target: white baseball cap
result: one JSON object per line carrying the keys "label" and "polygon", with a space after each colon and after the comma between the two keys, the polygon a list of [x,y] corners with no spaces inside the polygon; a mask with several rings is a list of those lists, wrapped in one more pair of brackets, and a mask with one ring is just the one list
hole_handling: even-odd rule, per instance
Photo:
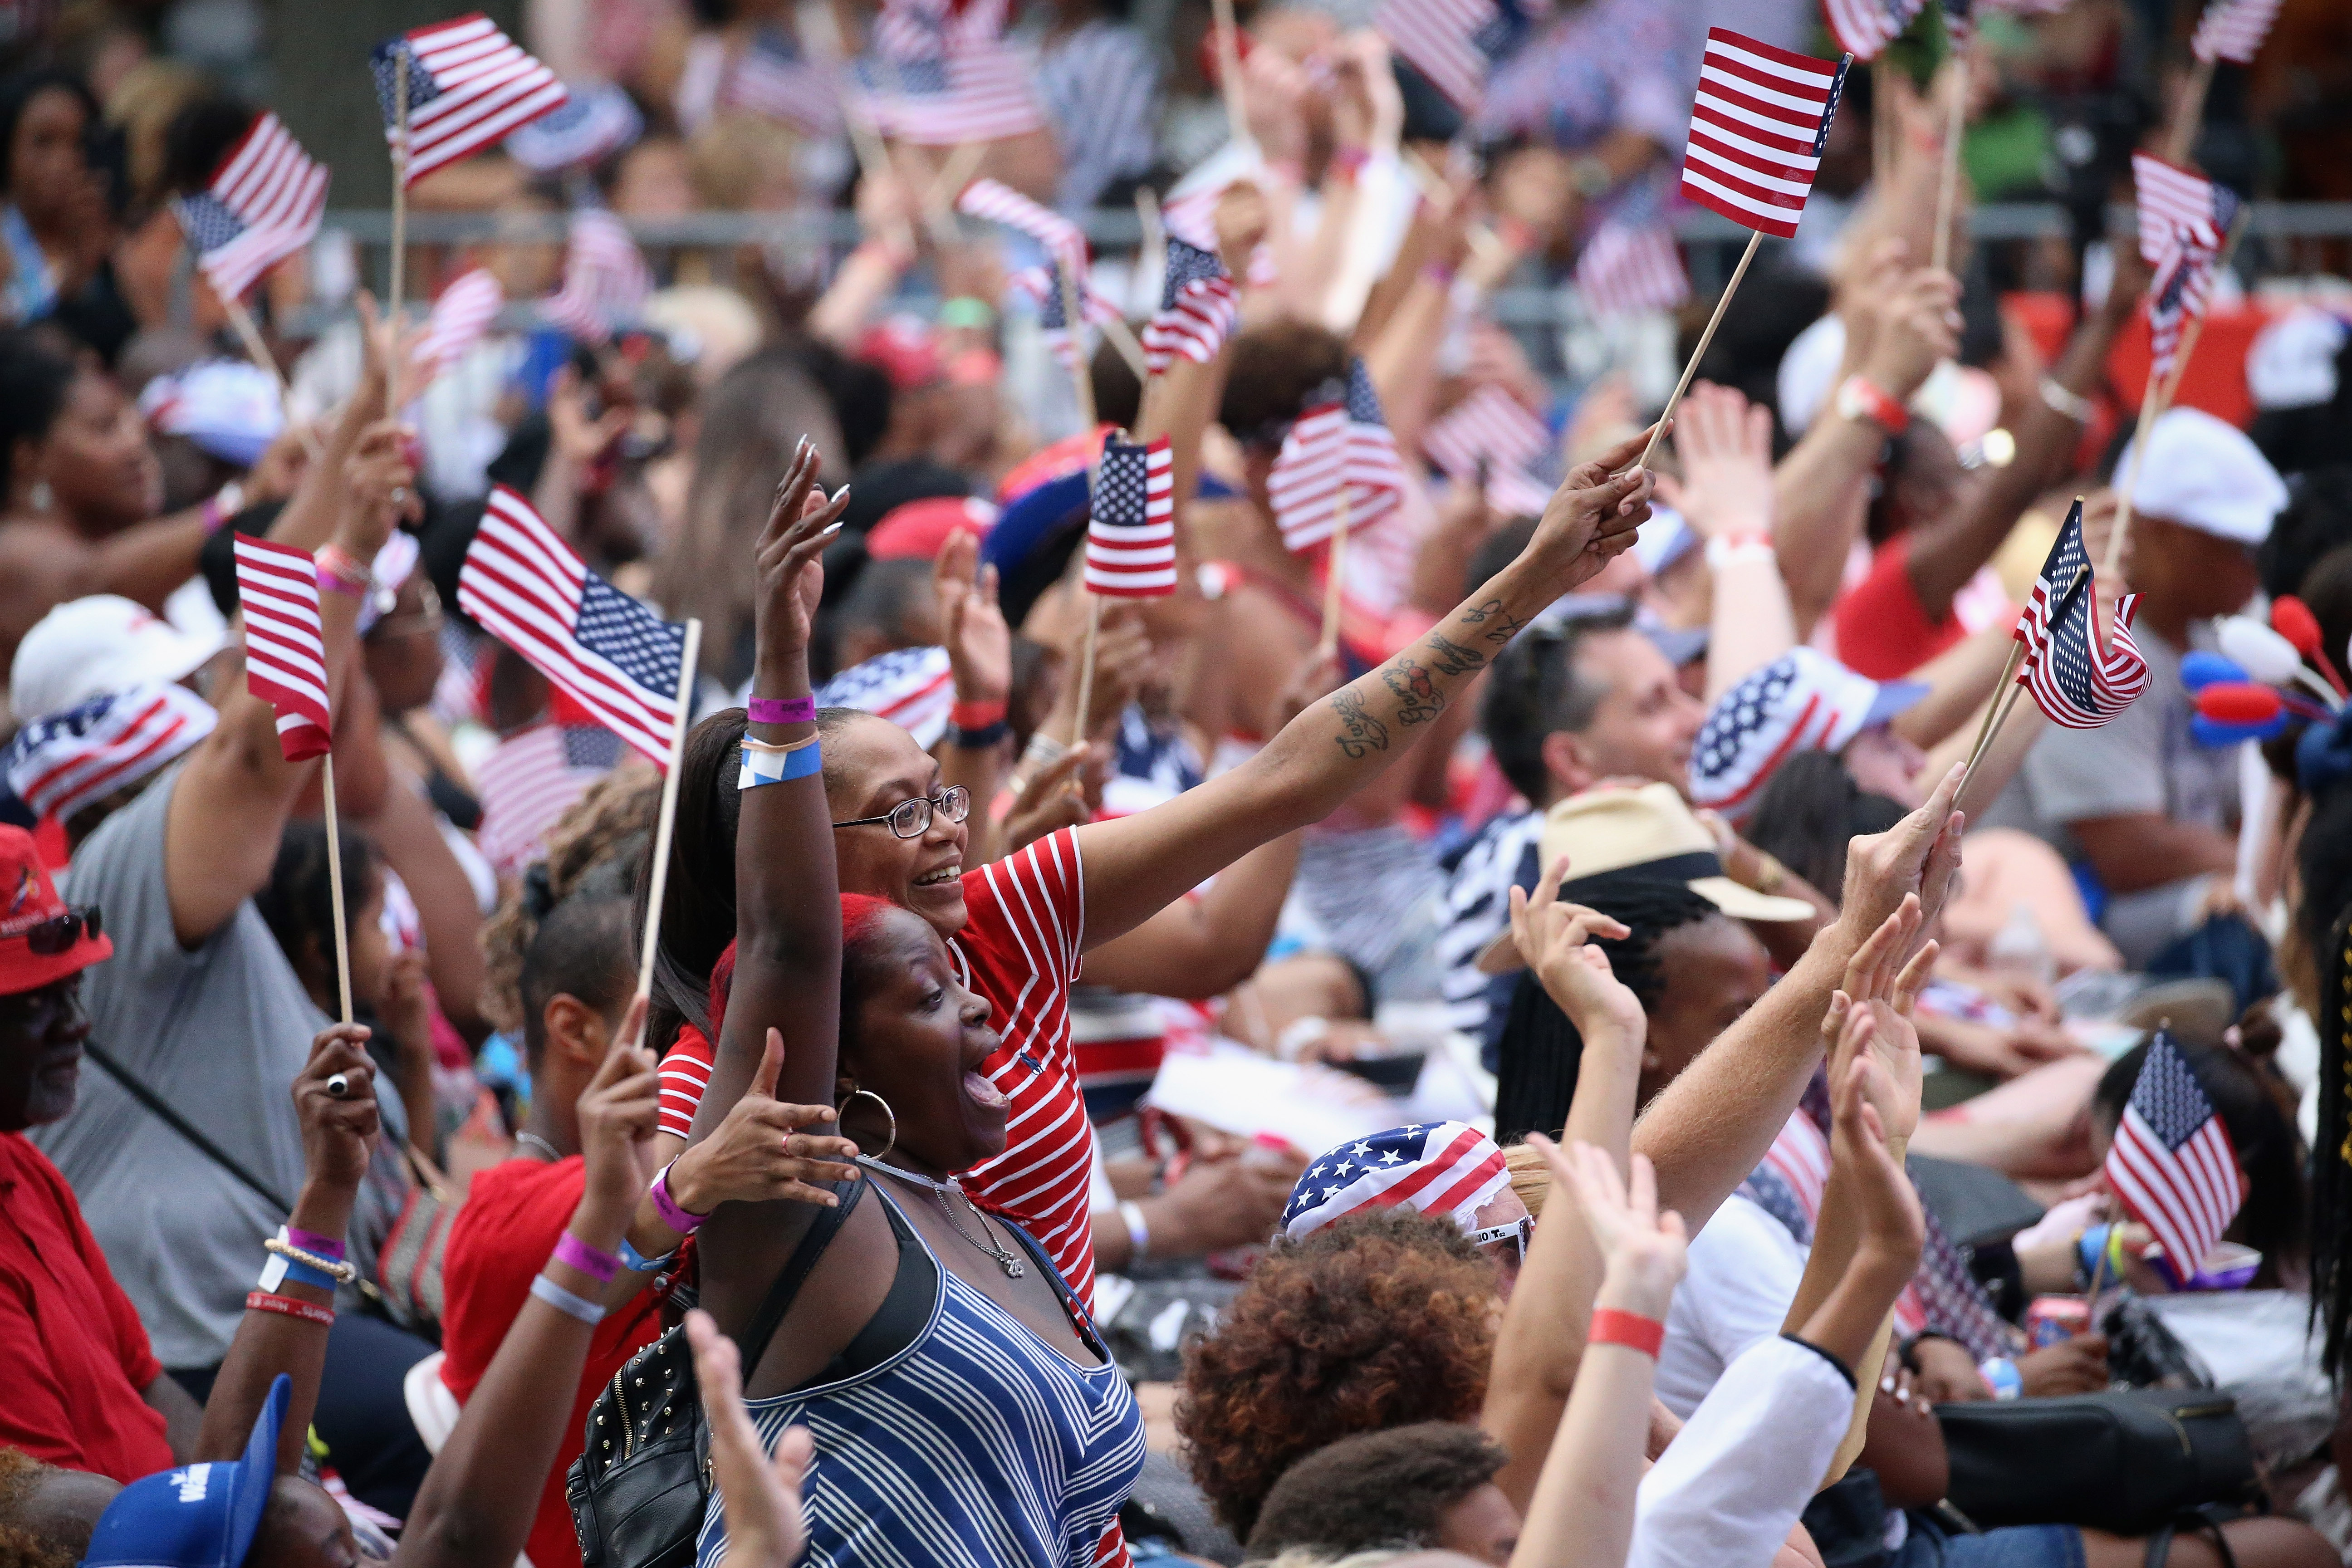
{"label": "white baseball cap", "polygon": [[[2137,515],[2166,519],[2249,547],[2262,543],[2288,498],[2284,481],[2252,441],[2235,426],[2198,408],[2173,408],[2157,421],[2130,499]],[[2114,469],[2118,477],[2131,475],[2134,447],[2127,443]]]}
{"label": "white baseball cap", "polygon": [[17,722],[23,723],[69,708],[97,694],[146,685],[167,685],[179,681],[210,658],[225,644],[222,636],[184,633],[127,597],[100,594],[59,604],[35,624],[18,644],[10,677],[9,703]]}

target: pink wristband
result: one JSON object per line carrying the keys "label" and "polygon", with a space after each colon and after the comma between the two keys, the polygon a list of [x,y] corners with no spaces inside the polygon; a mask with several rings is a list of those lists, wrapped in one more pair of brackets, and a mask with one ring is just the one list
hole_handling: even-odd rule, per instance
{"label": "pink wristband", "polygon": [[551,1254],[551,1259],[573,1268],[603,1283],[609,1283],[621,1268],[621,1261],[618,1258],[593,1246],[567,1231],[561,1236]]}
{"label": "pink wristband", "polygon": [[666,1164],[649,1186],[648,1194],[664,1223],[682,1237],[692,1234],[709,1216],[692,1214],[683,1209],[671,1195],[667,1188],[667,1177],[670,1166]]}
{"label": "pink wristband", "polygon": [[288,1226],[285,1238],[292,1247],[341,1262],[346,1258],[345,1245],[341,1239],[310,1232]]}
{"label": "pink wristband", "polygon": [[784,724],[812,722],[816,712],[814,697],[804,696],[791,700],[751,699],[747,704],[749,722],[765,724]]}

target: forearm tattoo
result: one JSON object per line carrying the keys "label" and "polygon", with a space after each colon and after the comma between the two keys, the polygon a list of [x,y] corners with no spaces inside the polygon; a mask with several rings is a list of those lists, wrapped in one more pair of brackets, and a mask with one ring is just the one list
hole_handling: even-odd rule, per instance
{"label": "forearm tattoo", "polygon": [[1484,625],[1491,621],[1495,624],[1480,635],[1485,642],[1498,646],[1506,644],[1527,624],[1525,619],[1512,617],[1505,608],[1502,601],[1498,597],[1459,612],[1459,619],[1471,624]]}
{"label": "forearm tattoo", "polygon": [[1403,725],[1413,725],[1436,718],[1445,707],[1445,694],[1438,687],[1428,670],[1409,658],[1401,657],[1381,673],[1384,684],[1400,703],[1396,720]]}
{"label": "forearm tattoo", "polygon": [[1339,716],[1343,728],[1335,742],[1344,754],[1352,759],[1360,759],[1372,751],[1387,751],[1390,742],[1386,725],[1368,713],[1361,698],[1350,688],[1344,688],[1331,696],[1331,705]]}
{"label": "forearm tattoo", "polygon": [[1483,654],[1452,641],[1441,634],[1432,631],[1427,639],[1431,652],[1431,661],[1439,671],[1450,677],[1458,677],[1476,671],[1485,666],[1486,658]]}

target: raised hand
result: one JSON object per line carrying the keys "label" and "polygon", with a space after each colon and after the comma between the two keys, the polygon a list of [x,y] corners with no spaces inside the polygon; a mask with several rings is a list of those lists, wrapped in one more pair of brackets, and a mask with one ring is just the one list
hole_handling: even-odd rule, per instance
{"label": "raised hand", "polygon": [[336,527],[335,542],[361,564],[371,563],[401,520],[420,521],[424,513],[410,451],[414,432],[395,419],[382,419],[367,426],[343,469],[343,501]]}
{"label": "raised hand", "polygon": [[1926,803],[1884,833],[1851,840],[1839,922],[1849,940],[1859,945],[1902,908],[1906,898],[1916,894],[1920,905],[1920,923],[1913,928],[1913,935],[1932,926],[1939,914],[1960,860],[1965,816],[1952,807],[1965,778],[1965,766],[1957,763],[1937,785]]}
{"label": "raised hand", "polygon": [[1539,1152],[1555,1179],[1570,1192],[1604,1258],[1605,1275],[1595,1304],[1663,1320],[1687,1264],[1687,1235],[1678,1213],[1658,1209],[1654,1170],[1645,1155],[1632,1155],[1629,1177],[1621,1177],[1613,1162],[1596,1146],[1580,1142],[1564,1150],[1543,1135],[1530,1133],[1527,1142]]}
{"label": "raised hand", "polygon": [[1590,908],[1557,899],[1570,862],[1564,854],[1545,869],[1532,896],[1515,886],[1510,892],[1510,931],[1520,957],[1589,1043],[1598,1045],[1601,1033],[1612,1032],[1637,1056],[1646,1035],[1646,1018],[1638,998],[1616,978],[1605,954],[1591,942],[1594,937],[1621,940],[1632,933],[1623,924]]}
{"label": "raised hand", "polygon": [[1027,779],[1002,825],[1001,842],[1007,856],[1062,828],[1083,826],[1093,815],[1080,785],[1081,770],[1092,756],[1092,748],[1083,744],[1072,747]]}
{"label": "raised hand", "polygon": [[1867,1255],[1898,1277],[1906,1278],[1916,1267],[1924,1245],[1925,1221],[1918,1195],[1887,1144],[1888,1131],[1874,1106],[1890,1096],[1891,1089],[1876,1081],[1883,1074],[1871,1052],[1858,1050],[1848,1059],[1842,1075],[1833,1075],[1832,1163],[1850,1171],[1849,1197],[1857,1203],[1864,1230],[1854,1254],[1858,1264]]}
{"label": "raised hand", "polygon": [[1682,511],[1694,529],[1708,539],[1769,538],[1774,525],[1770,410],[1750,402],[1738,390],[1701,382],[1694,384],[1678,410],[1673,440],[1683,474],[1679,481],[1660,476],[1660,495]]}
{"label": "raised hand", "polygon": [[760,537],[755,554],[759,589],[754,602],[758,656],[764,664],[780,658],[798,663],[805,655],[823,584],[820,554],[846,507],[849,492],[845,485],[828,500],[817,481],[823,460],[814,444],[803,437],[776,489],[771,513]]}
{"label": "raised hand", "polygon": [[[356,1193],[367,1172],[380,1131],[380,1111],[373,1087],[374,1065],[364,1047],[372,1030],[359,1024],[334,1024],[314,1037],[308,1060],[291,1086],[304,1150],[305,1181],[298,1210],[302,1227],[339,1237],[343,1233]],[[333,1092],[339,1079],[343,1092]]]}
{"label": "raised hand", "polygon": [[955,694],[961,702],[1003,702],[1009,697],[1011,679],[1011,633],[997,603],[998,575],[995,566],[981,567],[979,539],[961,529],[950,533],[935,563],[934,585],[943,644],[950,657]]}
{"label": "raised hand", "polygon": [[1868,1076],[1874,1109],[1887,1137],[1907,1140],[1916,1131],[1920,1110],[1921,1054],[1913,1016],[1917,996],[1932,972],[1939,944],[1927,941],[1905,963],[1900,958],[1921,923],[1917,900],[1910,898],[1857,950],[1848,964],[1844,988],[1832,994],[1822,1029],[1830,1043],[1832,1077],[1842,1073],[1858,1054],[1867,1052],[1878,1069]]}
{"label": "raised hand", "polygon": [[1644,468],[1616,473],[1640,458],[1649,434],[1645,429],[1571,470],[1548,502],[1527,552],[1558,593],[1569,592],[1599,574],[1612,559],[1632,545],[1641,524],[1648,520],[1654,477]]}
{"label": "raised hand", "polygon": [[576,1106],[586,1178],[581,1207],[612,1218],[616,1229],[626,1222],[655,1174],[649,1142],[657,1130],[659,1082],[656,1059],[636,1043],[642,1037],[647,1002],[642,997],[634,999],[616,1038]]}
{"label": "raised hand", "polygon": [[1879,300],[1867,358],[1863,361],[1862,374],[1899,403],[1907,402],[1940,362],[1957,355],[1959,321],[1958,310],[1958,283],[1949,273],[1924,268],[1910,272]]}
{"label": "raised hand", "polygon": [[783,1058],[783,1042],[779,1029],[768,1029],[764,1053],[751,1086],[710,1136],[679,1155],[670,1170],[668,1189],[673,1199],[689,1214],[709,1214],[720,1202],[786,1199],[825,1206],[838,1206],[835,1194],[813,1184],[856,1180],[856,1144],[845,1137],[802,1132],[806,1126],[834,1123],[836,1114],[833,1107],[788,1104],[773,1098]]}
{"label": "raised hand", "polygon": [[807,1541],[801,1486],[814,1457],[814,1439],[806,1426],[793,1426],[781,1435],[772,1459],[765,1455],[742,1398],[740,1353],[734,1341],[722,1334],[706,1310],[690,1309],[684,1320],[709,1428],[710,1473],[721,1496],[730,1559],[742,1568],[793,1568]]}

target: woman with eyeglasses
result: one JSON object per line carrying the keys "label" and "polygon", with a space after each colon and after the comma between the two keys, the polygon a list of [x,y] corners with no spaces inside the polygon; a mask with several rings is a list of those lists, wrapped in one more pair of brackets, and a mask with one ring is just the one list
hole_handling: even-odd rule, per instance
{"label": "woman with eyeglasses", "polygon": [[[841,891],[877,896],[921,916],[945,942],[962,983],[991,1004],[1001,1043],[981,1072],[1008,1101],[1006,1150],[966,1173],[965,1186],[1037,1238],[1081,1301],[1091,1301],[1095,1265],[1088,1210],[1092,1143],[1069,1037],[1067,994],[1085,952],[1126,932],[1262,844],[1324,817],[1395,763],[1536,613],[1597,573],[1629,543],[1648,511],[1645,471],[1609,477],[1639,456],[1641,437],[1570,475],[1525,551],[1411,647],[1307,710],[1247,762],[1156,808],[1053,833],[1000,862],[965,868],[967,798],[943,788],[938,764],[904,729],[870,714],[826,710],[816,716]],[[658,1046],[698,1019],[712,964],[737,930],[735,766],[746,717],[734,710],[705,721],[688,741],[664,912],[652,1039]],[[708,1122],[740,1098],[758,1065],[758,1050],[721,1051],[709,1071]],[[700,1063],[681,1069],[690,1090]]]}

